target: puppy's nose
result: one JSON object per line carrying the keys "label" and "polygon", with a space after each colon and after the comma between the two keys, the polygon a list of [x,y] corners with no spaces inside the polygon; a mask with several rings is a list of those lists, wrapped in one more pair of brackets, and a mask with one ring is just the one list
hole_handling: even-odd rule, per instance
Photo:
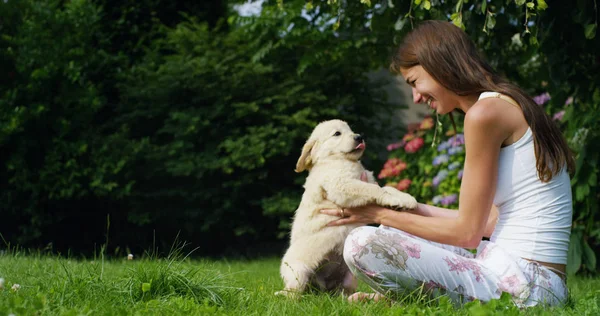
{"label": "puppy's nose", "polygon": [[360,134],[358,134],[354,136],[354,140],[359,143],[363,142],[364,139],[363,138]]}

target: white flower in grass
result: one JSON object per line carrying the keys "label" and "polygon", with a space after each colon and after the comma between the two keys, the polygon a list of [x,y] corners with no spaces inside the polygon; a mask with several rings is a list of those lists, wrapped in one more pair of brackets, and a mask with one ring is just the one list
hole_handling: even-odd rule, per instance
{"label": "white flower in grass", "polygon": [[4,288],[5,282],[4,278],[0,278],[0,290],[3,290]]}
{"label": "white flower in grass", "polygon": [[129,254],[127,257],[128,260],[133,260],[133,254]]}
{"label": "white flower in grass", "polygon": [[17,291],[19,290],[21,286],[20,285],[15,283],[11,288],[12,290],[16,292]]}

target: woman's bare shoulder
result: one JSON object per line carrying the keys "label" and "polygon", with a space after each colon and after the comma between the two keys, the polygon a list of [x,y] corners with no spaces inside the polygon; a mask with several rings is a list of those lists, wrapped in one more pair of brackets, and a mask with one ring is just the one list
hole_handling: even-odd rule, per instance
{"label": "woman's bare shoulder", "polygon": [[493,140],[494,143],[499,142],[501,143],[512,134],[515,125],[512,118],[512,113],[508,113],[514,109],[508,108],[514,106],[496,98],[488,98],[477,101],[466,113],[464,122],[465,130],[465,137],[469,137],[471,133],[476,133],[477,135],[489,140]]}

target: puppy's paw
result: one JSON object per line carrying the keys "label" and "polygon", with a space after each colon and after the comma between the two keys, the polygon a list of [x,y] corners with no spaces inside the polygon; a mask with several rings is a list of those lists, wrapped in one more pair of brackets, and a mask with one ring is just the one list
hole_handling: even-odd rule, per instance
{"label": "puppy's paw", "polygon": [[409,194],[400,191],[395,188],[388,186],[382,187],[386,193],[383,198],[382,204],[398,210],[405,209],[413,209],[417,207],[417,202],[415,198]]}

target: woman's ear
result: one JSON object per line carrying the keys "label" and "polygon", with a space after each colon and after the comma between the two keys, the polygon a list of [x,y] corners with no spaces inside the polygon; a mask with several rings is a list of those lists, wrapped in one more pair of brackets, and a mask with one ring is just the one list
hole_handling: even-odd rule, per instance
{"label": "woman's ear", "polygon": [[311,153],[316,143],[316,139],[312,138],[307,141],[303,147],[301,155],[297,162],[295,172],[299,173],[304,171],[305,170],[310,170],[314,162]]}

